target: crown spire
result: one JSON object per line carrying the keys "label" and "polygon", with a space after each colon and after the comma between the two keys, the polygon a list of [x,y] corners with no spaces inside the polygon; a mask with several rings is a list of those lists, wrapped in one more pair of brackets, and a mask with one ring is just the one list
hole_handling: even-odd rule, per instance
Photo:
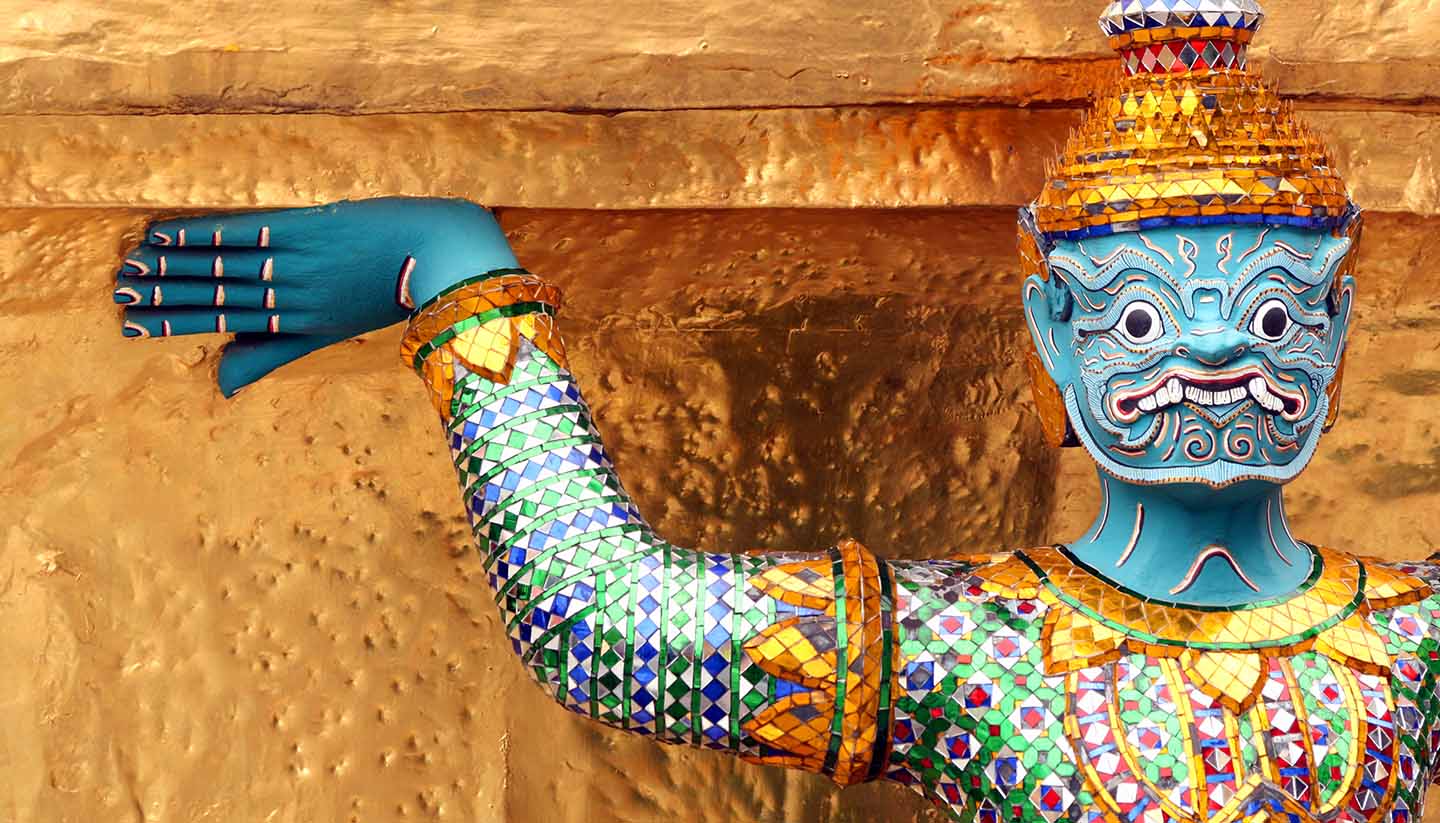
{"label": "crown spire", "polygon": [[1114,49],[1120,53],[1124,69],[1129,75],[1246,68],[1246,49],[1265,16],[1256,0],[1113,0],[1100,16],[1099,25]]}

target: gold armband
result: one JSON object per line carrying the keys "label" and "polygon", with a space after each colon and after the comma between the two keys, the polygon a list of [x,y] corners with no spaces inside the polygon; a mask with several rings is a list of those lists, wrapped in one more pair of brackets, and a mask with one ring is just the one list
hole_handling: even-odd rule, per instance
{"label": "gold armband", "polygon": [[419,307],[411,317],[401,347],[402,360],[421,375],[429,389],[433,405],[444,418],[451,417],[456,365],[499,384],[508,383],[522,337],[529,340],[562,367],[566,366],[565,348],[554,323],[561,300],[560,289],[521,269],[506,269],[490,272],[459,283]]}
{"label": "gold armband", "polygon": [[809,611],[770,625],[746,641],[743,649],[765,672],[811,689],[781,699],[743,725],[745,732],[776,751],[751,759],[825,774],[842,786],[877,778],[888,761],[895,690],[894,676],[898,647],[894,639],[892,584],[887,566],[857,541],[844,540],[826,556],[775,566],[750,579],[750,584],[772,598]]}

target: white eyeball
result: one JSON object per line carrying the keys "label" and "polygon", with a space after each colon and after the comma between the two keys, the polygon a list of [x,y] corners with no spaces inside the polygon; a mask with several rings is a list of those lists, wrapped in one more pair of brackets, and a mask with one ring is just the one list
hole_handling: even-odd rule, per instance
{"label": "white eyeball", "polygon": [[1279,298],[1270,298],[1262,303],[1256,311],[1251,321],[1250,328],[1251,333],[1260,338],[1271,341],[1281,340],[1290,330],[1293,325],[1285,302]]}
{"label": "white eyeball", "polygon": [[1149,302],[1142,300],[1136,300],[1127,305],[1123,311],[1114,329],[1132,344],[1146,344],[1159,338],[1163,332],[1163,325],[1159,311]]}

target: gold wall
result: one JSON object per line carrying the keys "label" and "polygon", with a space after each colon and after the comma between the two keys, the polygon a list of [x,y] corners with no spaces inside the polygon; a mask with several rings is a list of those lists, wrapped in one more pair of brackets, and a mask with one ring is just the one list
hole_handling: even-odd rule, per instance
{"label": "gold wall", "polygon": [[[718,549],[821,547],[850,534],[886,556],[916,558],[1068,538],[1088,519],[1095,493],[1083,455],[1043,448],[1024,383],[1012,220],[1108,59],[1093,22],[1101,0],[827,2],[356,2],[172,4],[141,0],[0,3],[0,338],[0,821],[783,821],[940,820],[921,800],[885,784],[837,792],[822,780],[649,742],[588,724],[550,704],[512,658],[467,535],[442,442],[420,387],[396,362],[396,328],[321,353],[226,401],[212,387],[219,340],[122,341],[108,289],[119,255],[152,214],[390,194],[464,195],[496,206],[523,262],[567,287],[565,329],[601,427],[641,507],[673,541]],[[1335,144],[1357,196],[1370,210],[1343,421],[1293,495],[1292,510],[1306,538],[1394,558],[1428,554],[1440,533],[1440,6],[1421,0],[1274,0],[1255,55]]]}

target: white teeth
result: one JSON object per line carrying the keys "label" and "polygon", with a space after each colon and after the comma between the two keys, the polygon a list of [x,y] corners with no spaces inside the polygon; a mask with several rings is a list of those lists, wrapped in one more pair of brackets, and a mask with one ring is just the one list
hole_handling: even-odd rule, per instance
{"label": "white teeth", "polygon": [[1178,378],[1172,377],[1150,394],[1136,401],[1137,410],[1147,413],[1154,412],[1185,401],[1204,406],[1224,406],[1242,401],[1249,397],[1266,410],[1277,413],[1284,410],[1284,402],[1269,391],[1267,380],[1257,376],[1249,379],[1244,385],[1215,391],[1184,384]]}
{"label": "white teeth", "polygon": [[1276,412],[1283,410],[1284,406],[1283,401],[1276,397],[1269,391],[1267,383],[1261,377],[1255,377],[1248,382],[1247,387],[1252,397],[1263,407],[1269,411]]}

